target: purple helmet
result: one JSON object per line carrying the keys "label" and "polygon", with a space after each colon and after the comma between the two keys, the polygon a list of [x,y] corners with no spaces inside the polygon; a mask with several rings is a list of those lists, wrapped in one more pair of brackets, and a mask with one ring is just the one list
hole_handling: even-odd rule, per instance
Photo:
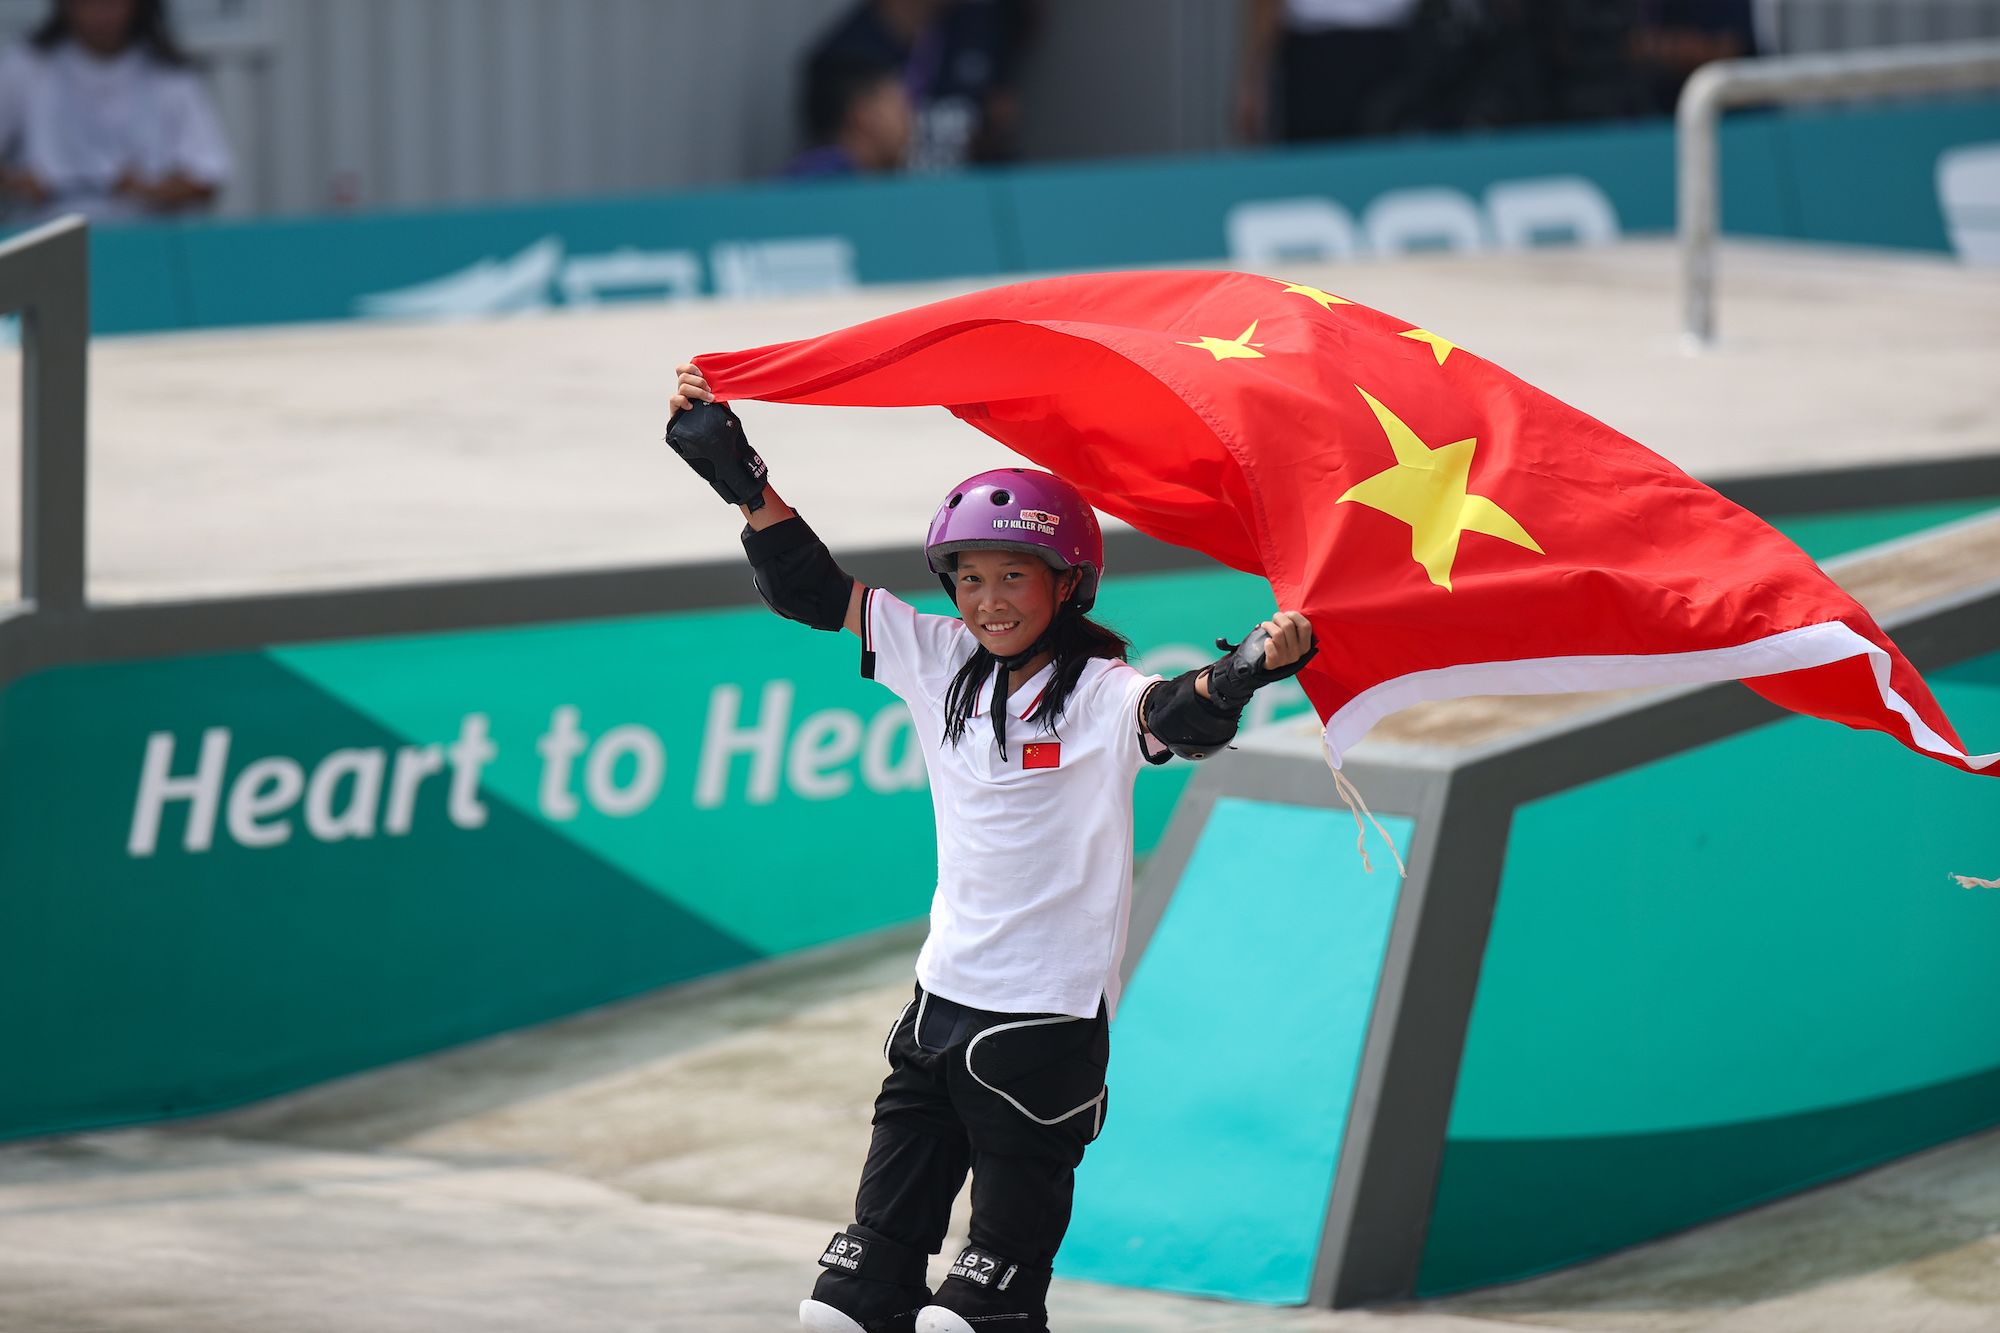
{"label": "purple helmet", "polygon": [[952,557],[962,550],[1007,548],[1037,555],[1057,570],[1083,569],[1073,600],[1079,612],[1088,611],[1093,604],[1103,568],[1103,538],[1093,508],[1071,484],[1049,473],[1022,468],[1002,468],[975,475],[954,488],[932,519],[925,544],[928,563],[955,601]]}

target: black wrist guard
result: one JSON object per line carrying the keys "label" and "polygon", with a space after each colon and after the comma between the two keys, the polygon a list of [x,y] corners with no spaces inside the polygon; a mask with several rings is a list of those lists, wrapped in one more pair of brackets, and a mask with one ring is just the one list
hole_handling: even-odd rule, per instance
{"label": "black wrist guard", "polygon": [[1270,636],[1260,625],[1238,644],[1232,645],[1225,639],[1216,639],[1217,648],[1223,649],[1226,655],[1209,667],[1208,692],[1217,704],[1239,711],[1246,705],[1256,690],[1265,685],[1297,674],[1319,649],[1316,640],[1302,657],[1285,667],[1272,670],[1264,667],[1264,650]]}
{"label": "black wrist guard", "polygon": [[712,486],[721,498],[732,504],[744,505],[753,511],[762,508],[767,469],[763,460],[750,446],[739,419],[728,406],[698,400],[671,420],[666,433],[666,442],[700,476]]}
{"label": "black wrist guard", "polygon": [[843,628],[854,581],[838,565],[827,548],[802,517],[796,515],[759,531],[746,526],[740,537],[752,567],[754,585],[767,605],[780,615],[828,632]]}
{"label": "black wrist guard", "polygon": [[1182,759],[1200,760],[1225,747],[1238,731],[1240,709],[1223,707],[1200,696],[1195,687],[1199,669],[1187,672],[1171,681],[1158,682],[1148,688],[1140,704],[1146,731]]}

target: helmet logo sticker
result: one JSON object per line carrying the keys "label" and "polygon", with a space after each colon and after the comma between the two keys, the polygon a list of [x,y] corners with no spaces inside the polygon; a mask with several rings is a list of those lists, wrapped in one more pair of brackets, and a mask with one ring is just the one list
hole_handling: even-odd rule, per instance
{"label": "helmet logo sticker", "polygon": [[993,524],[996,529],[1017,529],[1033,531],[1046,535],[1056,535],[1056,526],[1060,521],[1061,515],[1038,509],[1022,509],[1019,519],[994,519]]}

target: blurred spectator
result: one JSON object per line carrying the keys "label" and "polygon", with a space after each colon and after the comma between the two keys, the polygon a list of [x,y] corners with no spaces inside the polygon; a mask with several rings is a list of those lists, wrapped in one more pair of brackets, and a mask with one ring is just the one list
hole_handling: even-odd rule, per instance
{"label": "blurred spectator", "polygon": [[1629,48],[1635,20],[1634,0],[1565,0],[1560,4],[1540,6],[1543,13],[1555,17],[1553,24],[1546,19],[1541,38],[1552,119],[1588,120],[1642,116],[1651,112],[1651,103],[1635,80]]}
{"label": "blurred spectator", "polygon": [[912,134],[912,109],[898,69],[883,63],[847,57],[826,62],[808,89],[806,120],[812,145],[785,168],[787,177],[806,178],[886,172],[901,169],[908,159]]}
{"label": "blurred spectator", "polygon": [[1683,84],[1696,68],[1711,61],[1753,55],[1757,46],[1752,0],[1639,0],[1640,16],[1630,42],[1632,57],[1639,70],[1654,111],[1672,112]]}
{"label": "blurred spectator", "polygon": [[1238,134],[1248,142],[1276,139],[1291,142],[1344,138],[1391,129],[1390,108],[1409,69],[1413,51],[1412,23],[1421,0],[1247,0],[1245,54],[1238,88],[1236,117]]}
{"label": "blurred spectator", "polygon": [[1010,161],[1017,153],[1019,102],[1016,87],[1019,61],[1033,35],[1038,9],[1036,0],[861,0],[822,37],[807,59],[803,102],[810,121],[815,109],[838,101],[829,89],[857,66],[872,65],[899,70],[913,117],[908,166],[927,173],[956,168],[971,162]]}
{"label": "blurred spectator", "polygon": [[77,210],[98,221],[171,214],[208,206],[231,172],[231,158],[213,107],[169,29],[163,0],[52,0],[47,18],[24,43],[0,55],[0,149],[6,163],[0,181],[16,210],[15,221],[33,221]]}
{"label": "blurred spectator", "polygon": [[1650,111],[1650,101],[1636,85],[1627,48],[1633,28],[1633,0],[1425,0],[1417,24],[1417,54],[1408,78],[1400,84],[1383,116],[1396,129],[1437,131],[1636,116]]}

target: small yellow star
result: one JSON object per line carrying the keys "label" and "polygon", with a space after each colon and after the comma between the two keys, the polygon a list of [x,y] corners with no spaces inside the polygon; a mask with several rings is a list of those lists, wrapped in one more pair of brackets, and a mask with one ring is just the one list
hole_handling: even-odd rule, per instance
{"label": "small yellow star", "polygon": [[1264,345],[1249,342],[1255,332],[1259,321],[1254,322],[1235,339],[1223,339],[1204,335],[1195,341],[1179,342],[1178,345],[1197,347],[1210,352],[1217,362],[1227,359],[1246,358],[1263,359],[1264,353],[1255,349]]}
{"label": "small yellow star", "polygon": [[1400,336],[1430,345],[1435,356],[1437,364],[1442,366],[1452,351],[1459,350],[1458,344],[1421,328],[1414,328],[1403,332]]}
{"label": "small yellow star", "polygon": [[1510,514],[1489,498],[1468,492],[1469,471],[1477,445],[1473,438],[1431,448],[1375,397],[1356,386],[1383,430],[1396,461],[1394,466],[1354,485],[1335,503],[1356,502],[1393,517],[1411,526],[1411,558],[1424,568],[1432,583],[1450,592],[1452,572],[1463,532],[1479,532],[1543,555],[1543,549]]}
{"label": "small yellow star", "polygon": [[1311,286],[1298,284],[1285,284],[1282,292],[1300,294],[1329,310],[1333,304],[1349,305],[1353,302]]}

